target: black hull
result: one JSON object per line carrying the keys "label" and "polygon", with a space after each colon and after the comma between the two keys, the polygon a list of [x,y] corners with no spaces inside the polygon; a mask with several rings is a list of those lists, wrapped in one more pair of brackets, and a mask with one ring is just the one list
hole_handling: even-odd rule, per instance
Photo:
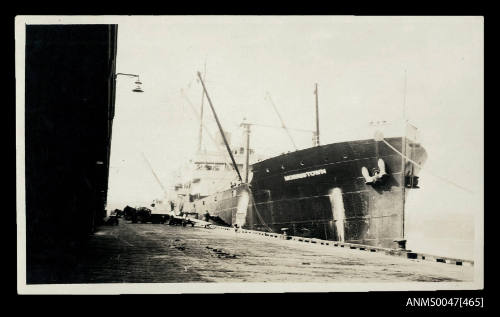
{"label": "black hull", "polygon": [[[383,142],[371,139],[325,145],[285,154],[252,165],[253,177],[250,185],[244,184],[205,198],[192,204],[191,208],[201,215],[216,216],[228,225],[237,224],[247,229],[278,232],[285,230],[291,235],[388,247],[398,247],[397,240],[404,240],[404,206],[407,193],[406,183],[409,176],[417,176],[418,170]],[[395,148],[420,164],[424,163],[426,156],[425,150],[421,146],[403,138],[388,138],[387,141]],[[385,162],[387,176],[379,183],[372,185],[366,184],[361,172],[362,167],[373,169],[380,158]]]}

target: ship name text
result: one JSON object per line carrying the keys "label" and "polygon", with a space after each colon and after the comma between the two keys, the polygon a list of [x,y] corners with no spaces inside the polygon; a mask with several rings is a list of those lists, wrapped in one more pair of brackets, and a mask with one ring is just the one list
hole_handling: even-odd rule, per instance
{"label": "ship name text", "polygon": [[319,175],[326,174],[326,169],[320,169],[318,170],[310,171],[302,173],[284,176],[284,180],[287,181],[303,178],[315,176]]}

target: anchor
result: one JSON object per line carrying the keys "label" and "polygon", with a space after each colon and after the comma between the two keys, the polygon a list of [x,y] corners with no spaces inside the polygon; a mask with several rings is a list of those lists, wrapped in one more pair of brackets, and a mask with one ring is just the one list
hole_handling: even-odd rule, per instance
{"label": "anchor", "polygon": [[382,159],[378,159],[378,168],[373,168],[371,174],[369,173],[368,168],[367,168],[363,166],[361,170],[362,175],[365,179],[365,184],[370,185],[371,185],[382,182],[384,177],[384,176],[388,175],[386,172],[385,167],[385,163]]}

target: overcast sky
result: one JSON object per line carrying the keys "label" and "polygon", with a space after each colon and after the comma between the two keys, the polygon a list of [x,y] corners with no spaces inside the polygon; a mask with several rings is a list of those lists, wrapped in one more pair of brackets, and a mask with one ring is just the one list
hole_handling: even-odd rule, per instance
{"label": "overcast sky", "polygon": [[[245,116],[252,123],[280,126],[279,120],[265,96],[268,91],[288,127],[313,130],[314,126],[314,84],[319,83],[320,136],[322,144],[373,137],[373,128],[368,125],[370,121],[386,120],[393,125],[386,128],[388,135],[398,134],[396,128],[403,122],[403,114],[420,131],[420,140],[428,153],[428,159],[421,174],[420,189],[411,191],[408,201],[408,231],[415,247],[422,238],[439,240],[443,249],[447,239],[455,243],[455,255],[469,256],[471,252],[470,241],[474,239],[474,216],[482,213],[483,155],[483,19],[479,17],[283,17],[176,16],[169,17],[121,18],[118,30],[117,72],[139,74],[145,93],[132,93],[134,79],[121,76],[117,78],[116,112],[113,128],[108,208],[121,208],[127,204],[147,203],[162,196],[162,192],[140,152],[146,155],[165,186],[173,186],[176,172],[196,150],[199,121],[188,100],[199,110],[202,90],[195,73],[203,70],[206,62],[206,85],[224,128],[232,133],[233,143],[239,145],[241,134],[238,125]],[[254,126],[252,130],[251,146],[260,154],[270,156],[294,149],[284,130]],[[291,131],[299,149],[311,146],[311,133]],[[206,106],[204,120],[214,135],[216,128],[213,117]],[[436,235],[444,223],[449,226],[447,235]],[[205,137],[204,144],[208,149],[212,146],[210,138]],[[473,194],[451,184],[456,183],[469,189]]]}

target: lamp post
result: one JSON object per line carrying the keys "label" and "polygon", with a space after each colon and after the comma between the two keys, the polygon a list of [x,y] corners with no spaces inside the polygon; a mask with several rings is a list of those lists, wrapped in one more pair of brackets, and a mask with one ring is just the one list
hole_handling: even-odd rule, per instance
{"label": "lamp post", "polygon": [[116,73],[115,76],[115,80],[119,75],[131,77],[135,77],[138,79],[135,81],[136,87],[131,91],[140,93],[144,92],[141,87],[142,83],[139,78],[139,75],[134,74],[120,73]]}

